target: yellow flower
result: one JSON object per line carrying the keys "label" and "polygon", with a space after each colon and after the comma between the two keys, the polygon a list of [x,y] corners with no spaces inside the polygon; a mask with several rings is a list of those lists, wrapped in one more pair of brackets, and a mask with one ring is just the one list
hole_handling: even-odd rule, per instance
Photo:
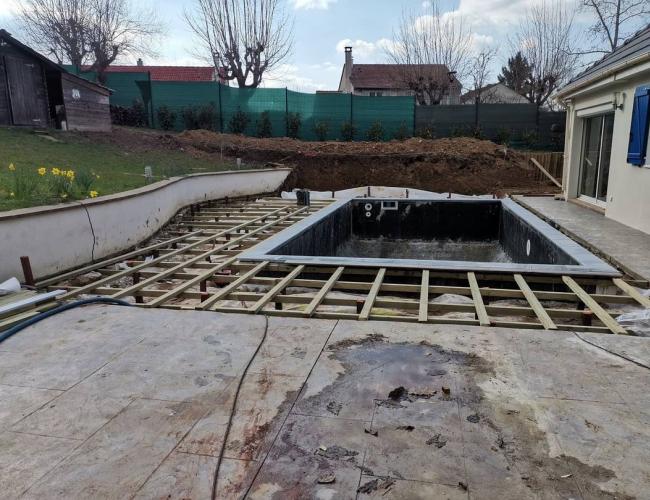
{"label": "yellow flower", "polygon": [[67,198],[67,194],[63,193],[65,194],[62,194],[62,198],[64,199]]}
{"label": "yellow flower", "polygon": [[15,171],[15,167],[13,163],[10,163],[8,167],[9,170],[11,171]]}
{"label": "yellow flower", "polygon": [[93,190],[89,192],[89,196],[92,198],[94,198],[98,196],[98,192]]}
{"label": "yellow flower", "polygon": [[37,169],[39,175],[42,176],[46,175],[47,171],[48,170],[44,167],[40,167],[42,168],[38,168],[38,171]]}
{"label": "yellow flower", "polygon": [[52,174],[56,176],[61,175],[61,170],[58,168],[54,167],[53,169],[52,167]]}
{"label": "yellow flower", "polygon": [[100,176],[98,175],[96,175],[96,179],[100,179]]}
{"label": "yellow flower", "polygon": [[67,177],[73,179],[75,175],[75,172],[72,170],[68,170],[66,173]]}
{"label": "yellow flower", "polygon": [[14,192],[10,192],[10,197],[14,197],[15,196]]}

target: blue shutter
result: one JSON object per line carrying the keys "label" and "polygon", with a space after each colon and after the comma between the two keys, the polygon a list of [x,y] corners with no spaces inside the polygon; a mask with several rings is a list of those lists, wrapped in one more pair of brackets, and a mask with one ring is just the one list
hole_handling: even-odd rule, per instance
{"label": "blue shutter", "polygon": [[627,162],[639,166],[644,166],[647,148],[650,118],[650,86],[642,86],[637,88],[634,95],[631,128],[628,149]]}

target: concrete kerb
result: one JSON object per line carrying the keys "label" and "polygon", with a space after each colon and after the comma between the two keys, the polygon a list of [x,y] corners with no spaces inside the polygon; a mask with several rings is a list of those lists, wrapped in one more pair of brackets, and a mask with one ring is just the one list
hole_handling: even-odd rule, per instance
{"label": "concrete kerb", "polygon": [[13,276],[22,278],[20,256],[29,255],[35,278],[61,272],[125,250],[150,237],[168,222],[182,207],[212,199],[246,196],[274,192],[280,187],[290,172],[289,168],[203,173],[174,178],[130,191],[72,203],[15,210],[0,214],[0,281]]}

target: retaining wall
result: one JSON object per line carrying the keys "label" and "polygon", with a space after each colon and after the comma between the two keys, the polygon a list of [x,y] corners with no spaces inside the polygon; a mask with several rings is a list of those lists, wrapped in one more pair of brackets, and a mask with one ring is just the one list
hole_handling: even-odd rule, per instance
{"label": "retaining wall", "polygon": [[25,255],[30,256],[34,277],[39,278],[64,271],[125,250],[150,237],[174,216],[177,211],[187,205],[213,199],[251,195],[276,191],[282,184],[290,172],[289,168],[281,168],[197,174],[175,178],[130,191],[72,203],[23,209],[0,213],[0,282],[12,276],[24,279],[19,257]]}

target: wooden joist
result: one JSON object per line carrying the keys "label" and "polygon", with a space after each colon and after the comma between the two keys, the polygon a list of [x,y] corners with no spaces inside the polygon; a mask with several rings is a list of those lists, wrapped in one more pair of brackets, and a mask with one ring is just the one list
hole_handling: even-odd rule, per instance
{"label": "wooden joist", "polygon": [[563,276],[564,283],[575,293],[585,306],[591,310],[598,318],[612,333],[619,334],[627,334],[627,331],[621,326],[571,277],[567,276]]}
{"label": "wooden joist", "polygon": [[522,275],[518,274],[514,275],[515,280],[529,304],[545,329],[555,330],[557,327],[526,282]]}
{"label": "wooden joist", "polygon": [[376,276],[372,286],[366,298],[362,309],[358,317],[359,320],[368,320],[376,299],[379,292],[380,287],[383,280],[386,272],[386,268],[380,268]]}
{"label": "wooden joist", "polygon": [[491,323],[487,313],[485,307],[478,284],[476,277],[474,272],[468,272],[467,277],[470,287],[471,293],[475,308],[477,317],[481,326],[489,326]]}

